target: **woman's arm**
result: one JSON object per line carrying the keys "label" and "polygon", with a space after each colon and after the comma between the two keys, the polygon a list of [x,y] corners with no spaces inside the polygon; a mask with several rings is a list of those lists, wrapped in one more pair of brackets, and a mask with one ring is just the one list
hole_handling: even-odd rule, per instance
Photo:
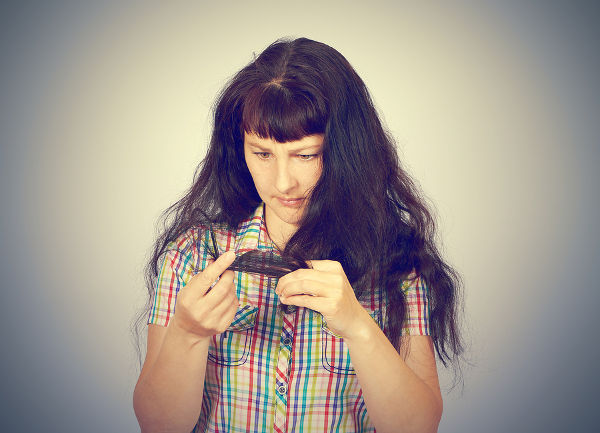
{"label": "woman's arm", "polygon": [[431,339],[426,336],[404,337],[403,344],[407,349],[403,359],[365,309],[358,302],[341,265],[337,261],[311,261],[312,269],[299,269],[280,278],[276,290],[283,303],[310,308],[321,313],[332,331],[343,338],[350,351],[350,356],[360,384],[368,413],[378,432],[409,433],[436,433],[442,411],[442,402]]}
{"label": "woman's arm", "polygon": [[179,331],[176,327],[170,326],[148,325],[148,341],[146,358],[134,392],[134,409],[142,432],[188,432],[192,430],[199,417],[202,401],[204,377],[208,351],[208,340],[196,340]]}
{"label": "woman's arm", "polygon": [[378,432],[409,432],[430,433],[437,432],[442,412],[442,402],[432,342],[430,336],[419,336],[403,337],[402,343],[406,350],[405,360],[401,357],[381,330],[364,309],[362,324],[356,328],[361,330],[353,336],[343,338],[349,349],[351,359],[361,387],[368,413]]}
{"label": "woman's arm", "polygon": [[[238,308],[238,303],[233,285],[233,271],[224,271],[234,260],[236,254],[231,253],[223,255],[202,272],[195,275],[186,286],[181,289],[177,296],[176,310],[167,328],[149,324],[147,355],[134,392],[134,409],[143,433],[158,432],[170,433],[191,431],[198,420],[202,404],[204,380],[210,337],[215,334],[223,332],[230,324]],[[220,274],[219,281],[211,287]]]}

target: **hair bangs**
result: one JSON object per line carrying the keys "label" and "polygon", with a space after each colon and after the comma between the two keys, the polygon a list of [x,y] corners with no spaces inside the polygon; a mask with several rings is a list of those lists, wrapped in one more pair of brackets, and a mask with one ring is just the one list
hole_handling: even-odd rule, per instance
{"label": "hair bangs", "polygon": [[308,135],[324,133],[327,120],[326,108],[324,103],[319,103],[318,99],[305,90],[293,90],[278,82],[271,82],[264,86],[260,86],[251,90],[246,97],[242,115],[242,132],[253,133],[262,138],[271,138],[278,142],[283,142],[299,140]]}

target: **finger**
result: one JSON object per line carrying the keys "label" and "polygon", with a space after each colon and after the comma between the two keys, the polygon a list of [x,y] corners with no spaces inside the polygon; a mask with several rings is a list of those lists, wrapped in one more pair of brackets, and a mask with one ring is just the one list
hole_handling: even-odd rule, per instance
{"label": "finger", "polygon": [[234,278],[234,272],[229,270],[224,272],[219,280],[204,297],[203,301],[211,304],[216,305],[222,299],[226,296],[231,293],[235,294],[235,290],[233,282]]}
{"label": "finger", "polygon": [[290,281],[283,286],[280,291],[280,297],[288,297],[300,295],[308,295],[313,296],[326,297],[332,293],[332,284],[328,281],[307,279],[298,280]]}
{"label": "finger", "polygon": [[330,272],[337,272],[342,271],[343,273],[343,268],[339,262],[331,260],[313,260],[308,262],[313,269],[321,271]]}
{"label": "finger", "polygon": [[215,310],[222,304],[231,303],[237,298],[234,286],[232,282],[228,281],[229,273],[234,273],[231,271],[226,271],[221,278],[206,295],[196,300],[198,311],[202,311],[202,315],[212,315]]}
{"label": "finger", "polygon": [[225,316],[229,316],[231,311],[234,310],[233,315],[239,308],[239,301],[237,297],[234,293],[230,293],[222,298],[211,308],[209,313],[212,317],[221,318]]}
{"label": "finger", "polygon": [[276,292],[279,292],[279,289],[284,287],[288,283],[295,280],[308,279],[317,280],[322,279],[326,279],[329,274],[330,273],[322,271],[311,269],[299,269],[285,275],[279,279],[276,288]]}
{"label": "finger", "polygon": [[236,256],[234,251],[228,251],[220,256],[217,260],[210,264],[202,271],[195,275],[189,283],[193,283],[195,288],[200,296],[204,295],[208,291],[215,281],[233,262]]}
{"label": "finger", "polygon": [[281,302],[287,305],[292,305],[300,307],[304,307],[322,313],[322,310],[327,306],[324,303],[324,298],[315,297],[307,295],[297,295],[289,297],[282,298]]}
{"label": "finger", "polygon": [[230,294],[219,300],[217,304],[209,309],[206,313],[206,319],[214,325],[214,329],[219,329],[219,332],[223,332],[231,323],[236,313],[239,309],[239,301],[235,294]]}

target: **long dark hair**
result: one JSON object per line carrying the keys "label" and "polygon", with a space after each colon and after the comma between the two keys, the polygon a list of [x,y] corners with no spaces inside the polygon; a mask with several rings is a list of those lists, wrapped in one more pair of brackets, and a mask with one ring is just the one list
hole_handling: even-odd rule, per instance
{"label": "long dark hair", "polygon": [[156,243],[147,270],[147,282],[150,299],[153,295],[161,258],[170,243],[191,227],[211,222],[235,228],[254,211],[261,201],[245,163],[243,145],[244,131],[281,142],[296,140],[311,134],[324,134],[321,176],[313,190],[297,231],[280,254],[296,262],[314,259],[331,259],[341,263],[358,297],[367,296],[373,281],[385,288],[388,301],[386,335],[399,351],[402,326],[407,313],[402,283],[413,271],[425,282],[430,309],[430,329],[438,357],[444,365],[457,360],[463,350],[458,325],[460,279],[456,272],[443,260],[436,246],[434,220],[413,182],[401,166],[393,140],[383,127],[365,85],[348,61],[338,52],[327,45],[304,38],[276,41],[233,77],[218,96],[214,111],[214,127],[207,155],[198,167],[192,187],[185,196],[165,212],[163,230]]}

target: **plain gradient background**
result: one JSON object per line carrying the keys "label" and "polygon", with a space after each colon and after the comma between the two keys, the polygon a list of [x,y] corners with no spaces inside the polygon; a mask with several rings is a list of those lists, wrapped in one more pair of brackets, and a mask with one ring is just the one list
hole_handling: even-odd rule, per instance
{"label": "plain gradient background", "polygon": [[449,2],[319,1],[138,2],[18,1],[0,5],[1,103],[0,129],[1,271],[0,431],[10,432],[137,432],[131,399],[138,371],[129,325],[145,300],[142,269],[153,242],[158,214],[184,193],[209,141],[211,103],[227,79],[279,36],[305,36],[328,43],[344,54],[364,79],[389,130],[396,137],[401,159],[438,210],[441,243],[448,259],[463,274],[465,285],[465,333],[473,366],[464,370],[465,390],[447,393],[440,432],[585,432],[594,430],[599,391],[598,350],[599,194],[599,14],[594,2],[566,1]]}

